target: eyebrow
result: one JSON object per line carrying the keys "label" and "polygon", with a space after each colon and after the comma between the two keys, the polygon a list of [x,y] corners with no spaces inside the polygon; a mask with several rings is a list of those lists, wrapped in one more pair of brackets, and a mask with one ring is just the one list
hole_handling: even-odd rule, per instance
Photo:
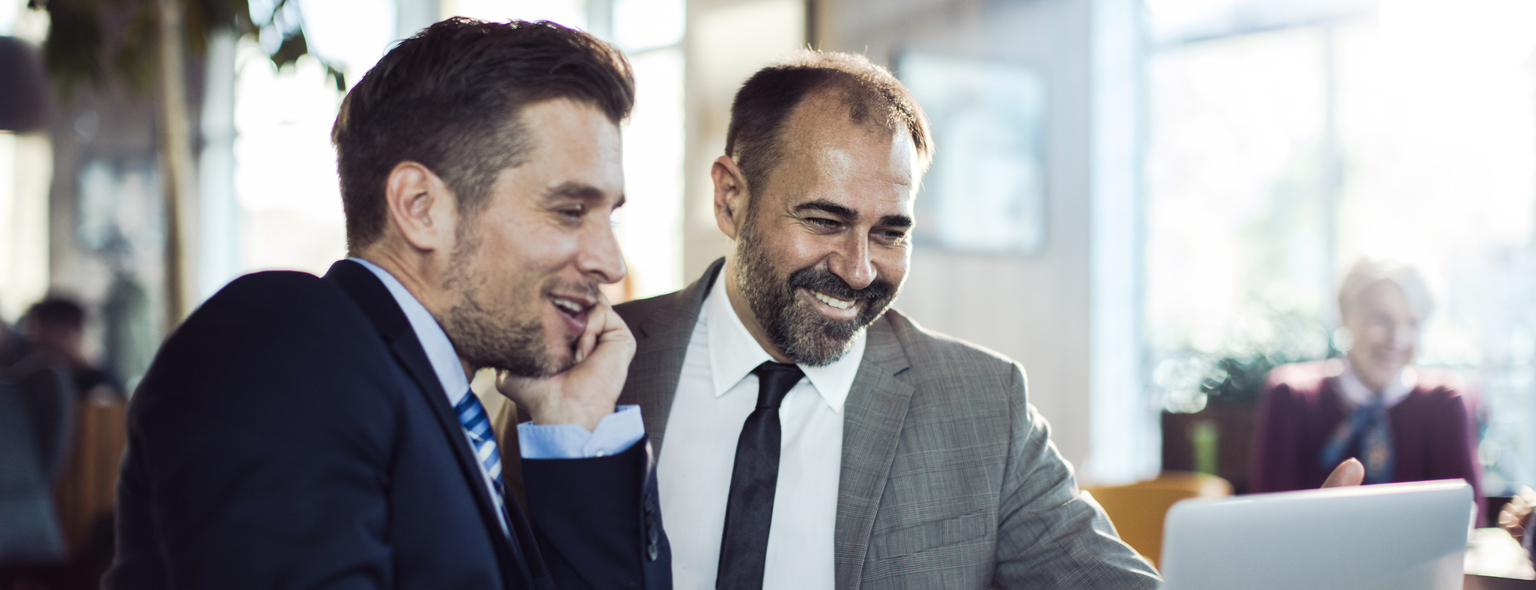
{"label": "eyebrow", "polygon": [[858,212],[850,208],[832,202],[824,199],[820,199],[796,205],[793,209],[796,213],[810,210],[819,211],[843,218],[848,221],[857,221],[859,217]]}
{"label": "eyebrow", "polygon": [[[545,191],[543,197],[546,201],[564,198],[575,199],[595,203],[601,203],[606,197],[600,189],[591,185],[578,182],[570,181]],[[627,200],[625,195],[621,194],[613,206],[616,209],[623,206]]]}
{"label": "eyebrow", "polygon": [[[851,223],[857,222],[860,216],[858,212],[845,206],[823,199],[820,199],[796,205],[793,209],[796,213],[804,211],[819,211],[839,217]],[[909,216],[896,214],[880,216],[878,225],[889,227],[909,228],[915,224]]]}

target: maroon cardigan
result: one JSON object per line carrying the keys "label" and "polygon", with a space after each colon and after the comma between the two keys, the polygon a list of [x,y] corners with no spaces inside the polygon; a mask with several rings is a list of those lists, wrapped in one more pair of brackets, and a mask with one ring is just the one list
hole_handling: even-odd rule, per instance
{"label": "maroon cardigan", "polygon": [[[1318,464],[1323,446],[1348,414],[1337,376],[1330,376],[1326,361],[1279,366],[1270,372],[1257,416],[1249,483],[1251,492],[1270,492],[1318,488],[1333,470]],[[1463,478],[1471,485],[1480,513],[1482,504],[1481,473],[1477,455],[1477,431],[1467,389],[1460,379],[1448,372],[1415,368],[1418,379],[1413,391],[1388,410],[1392,425],[1395,456],[1394,482]],[[1357,456],[1358,449],[1349,449],[1346,456]]]}

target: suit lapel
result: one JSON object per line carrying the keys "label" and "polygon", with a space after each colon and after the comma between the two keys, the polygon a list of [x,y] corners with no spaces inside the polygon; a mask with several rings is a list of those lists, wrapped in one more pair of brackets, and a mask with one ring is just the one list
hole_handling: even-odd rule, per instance
{"label": "suit lapel", "polygon": [[[842,589],[859,586],[876,513],[884,490],[914,388],[904,374],[910,365],[888,316],[870,325],[865,353],[845,405],[843,444],[834,542],[836,587]],[[647,433],[658,455],[690,340],[704,300],[723,267],[723,259],[712,264],[702,278],[681,291],[661,298],[655,310],[632,324],[639,345],[619,404],[640,404]]]}
{"label": "suit lapel", "polygon": [[680,378],[688,347],[704,300],[723,266],[723,259],[719,259],[710,266],[699,280],[661,302],[655,312],[640,320],[634,328],[637,339],[637,352],[631,364],[626,384],[618,404],[640,404],[646,432],[657,456],[661,451],[667,421]]}
{"label": "suit lapel", "polygon": [[383,283],[366,268],[354,262],[344,260],[333,264],[325,278],[338,284],[354,299],[379,330],[398,363],[415,383],[449,442],[461,471],[469,484],[485,525],[490,531],[504,577],[508,583],[517,578],[532,588],[532,580],[545,575],[543,563],[530,528],[516,502],[507,500],[510,528],[520,541],[514,544],[502,532],[498,511],[486,488],[480,467],[463,434],[463,429],[409,321]]}
{"label": "suit lapel", "polygon": [[839,489],[834,541],[836,588],[849,589],[859,587],[874,522],[893,460],[914,387],[904,373],[910,365],[887,316],[871,325],[866,336],[868,340],[864,356],[846,402]]}

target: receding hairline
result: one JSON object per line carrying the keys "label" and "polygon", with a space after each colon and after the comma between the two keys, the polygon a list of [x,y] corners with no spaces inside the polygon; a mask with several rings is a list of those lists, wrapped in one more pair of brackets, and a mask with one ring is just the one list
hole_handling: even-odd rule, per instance
{"label": "receding hairline", "polygon": [[[761,171],[763,187],[747,187],[754,193],[759,193],[769,185],[775,173],[791,163],[797,154],[802,156],[820,142],[811,141],[820,136],[842,138],[842,134],[830,135],[839,125],[847,124],[872,136],[895,141],[904,139],[913,165],[907,186],[916,186],[924,174],[922,154],[904,127],[885,117],[867,117],[862,121],[857,118],[854,111],[857,101],[848,87],[837,84],[827,84],[809,92],[794,106],[768,139],[774,154],[767,160],[772,166]],[[737,154],[726,154],[734,160]]]}

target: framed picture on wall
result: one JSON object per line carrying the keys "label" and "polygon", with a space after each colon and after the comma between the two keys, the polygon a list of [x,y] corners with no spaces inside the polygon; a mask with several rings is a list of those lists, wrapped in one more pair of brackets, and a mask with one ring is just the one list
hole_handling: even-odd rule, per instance
{"label": "framed picture on wall", "polygon": [[898,76],[916,97],[927,115],[936,148],[933,162],[924,179],[915,207],[918,226],[914,236],[916,245],[969,253],[1026,255],[1041,252],[1046,247],[1048,222],[1045,163],[1046,82],[1040,70],[1019,64],[910,51],[903,53],[897,63]]}

